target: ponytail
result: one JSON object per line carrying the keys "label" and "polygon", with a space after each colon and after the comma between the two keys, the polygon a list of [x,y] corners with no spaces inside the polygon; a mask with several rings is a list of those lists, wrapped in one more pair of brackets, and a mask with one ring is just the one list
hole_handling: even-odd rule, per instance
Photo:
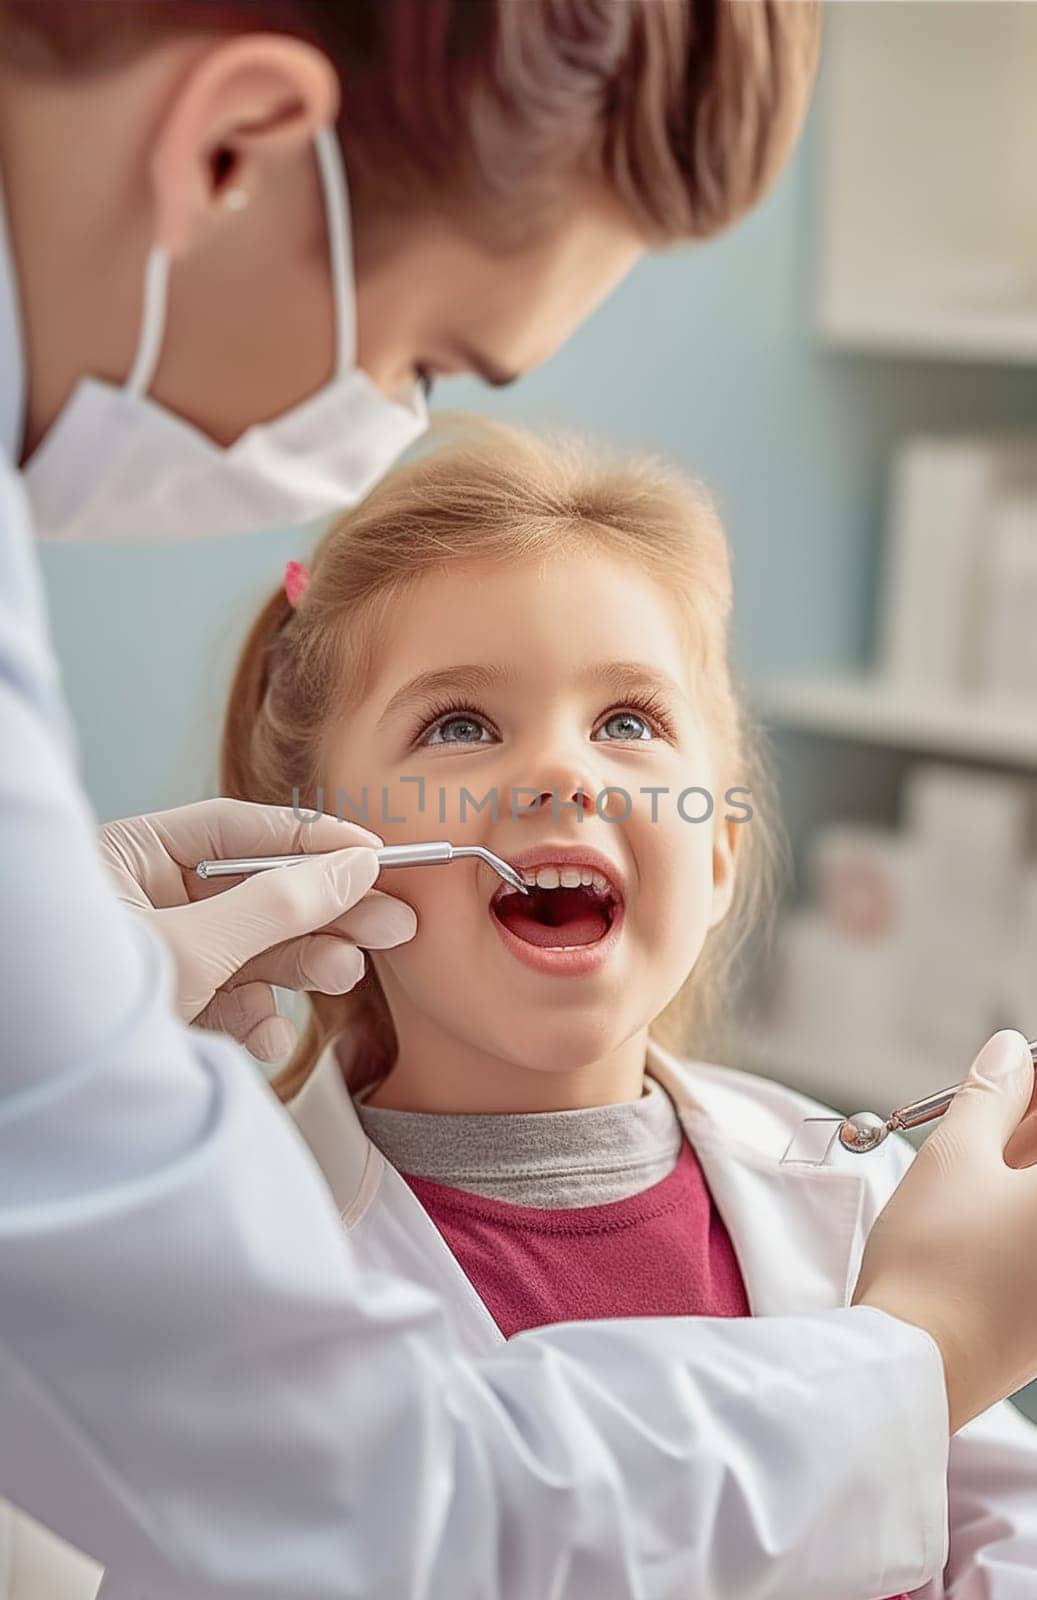
{"label": "ponytail", "polygon": [[[271,804],[287,804],[282,775],[291,770],[290,737],[278,737],[278,722],[270,702],[276,698],[272,681],[279,666],[281,678],[294,676],[279,649],[297,612],[281,586],[270,596],[246,637],[231,685],[221,739],[220,760],[220,791],[232,798]],[[350,1043],[353,1064],[346,1077],[352,1093],[386,1075],[396,1055],[396,1037],[388,1007],[374,971],[369,965],[359,984],[346,995],[308,994],[310,1018],[288,1065],[271,1082],[281,1102],[290,1102],[303,1086],[328,1041],[346,1034]],[[305,720],[297,696],[291,695],[294,729]]]}
{"label": "ponytail", "polygon": [[220,750],[220,785],[222,793],[234,799],[258,800],[260,784],[253,757],[255,728],[260,716],[268,685],[271,647],[293,611],[285,593],[280,585],[264,606],[249,631],[237,664],[231,686],[222,730]]}
{"label": "ponytail", "polygon": [[330,995],[314,992],[308,993],[309,1015],[306,1026],[289,1062],[272,1080],[271,1086],[283,1104],[291,1101],[305,1084],[330,1040],[342,1040],[348,1047],[348,1059],[342,1062],[344,1079],[351,1095],[387,1076],[396,1058],[397,1042],[394,1024],[380,983],[368,957],[364,976],[351,991],[340,995]]}

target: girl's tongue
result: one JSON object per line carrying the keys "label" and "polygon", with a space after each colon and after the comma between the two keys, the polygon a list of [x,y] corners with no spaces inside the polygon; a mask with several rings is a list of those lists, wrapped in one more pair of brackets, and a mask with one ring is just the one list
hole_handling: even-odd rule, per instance
{"label": "girl's tongue", "polygon": [[547,948],[571,947],[591,944],[604,937],[611,923],[611,915],[606,903],[588,889],[582,888],[535,889],[527,896],[515,893],[505,895],[493,903],[492,911],[511,933],[529,944]]}

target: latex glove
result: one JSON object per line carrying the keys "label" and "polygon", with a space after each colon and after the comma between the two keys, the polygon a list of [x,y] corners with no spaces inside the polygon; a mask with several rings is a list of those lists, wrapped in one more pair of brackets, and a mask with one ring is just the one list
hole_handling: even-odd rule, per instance
{"label": "latex glove", "polygon": [[[231,1034],[262,1060],[280,1060],[291,1048],[297,1033],[290,1021],[277,1015],[272,986],[334,994],[350,991],[364,973],[361,948],[389,948],[413,937],[417,916],[406,903],[371,888],[380,870],[373,848],[385,842],[367,829],[326,816],[302,823],[291,809],[216,798],[178,809],[108,823],[101,830],[101,851],[121,899],[155,921],[173,955],[176,969],[176,1005],[183,1020]],[[241,878],[199,879],[194,869],[202,859],[312,853],[315,861]]]}
{"label": "latex glove", "polygon": [[876,1222],[867,1240],[853,1303],[874,1306],[930,1332],[944,1359],[951,1432],[1037,1376],[1037,1167],[1011,1165],[1005,1151],[1034,1100],[1034,1069],[1024,1036],[1007,1030],[994,1036],[979,1055],[936,1131],[928,1138]]}

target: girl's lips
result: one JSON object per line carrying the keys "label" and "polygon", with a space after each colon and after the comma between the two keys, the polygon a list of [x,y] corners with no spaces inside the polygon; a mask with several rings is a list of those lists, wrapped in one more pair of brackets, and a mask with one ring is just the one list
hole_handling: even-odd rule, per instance
{"label": "girl's lips", "polygon": [[[585,976],[601,968],[617,946],[624,918],[624,904],[617,900],[610,925],[602,937],[592,943],[567,948],[532,944],[516,936],[493,911],[492,904],[489,910],[490,918],[506,949],[519,960],[536,971],[555,976]],[[564,929],[558,928],[559,939],[564,938]]]}

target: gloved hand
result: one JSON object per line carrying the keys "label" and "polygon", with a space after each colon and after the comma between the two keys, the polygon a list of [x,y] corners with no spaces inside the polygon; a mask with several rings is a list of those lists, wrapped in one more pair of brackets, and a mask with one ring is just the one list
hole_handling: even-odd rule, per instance
{"label": "gloved hand", "polygon": [[[277,1016],[271,985],[334,994],[350,991],[365,971],[360,948],[387,948],[411,939],[418,924],[411,906],[370,888],[380,871],[373,848],[385,842],[364,828],[327,816],[303,824],[291,809],[216,798],[178,809],[108,823],[101,831],[101,851],[121,899],[153,920],[173,954],[176,968],[176,1005],[183,1020],[232,1034],[262,1060],[278,1060],[292,1048],[296,1031],[288,1019]],[[203,859],[291,854],[314,853],[314,861],[243,878],[199,879],[193,868]]]}
{"label": "gloved hand", "polygon": [[1024,1123],[1016,1140],[1011,1137],[1034,1103],[1034,1068],[1024,1036],[1008,1031],[995,1035],[980,1054],[937,1129],[928,1138],[876,1222],[867,1241],[852,1303],[874,1306],[930,1332],[943,1356],[952,1431],[1036,1377],[1037,1365],[1037,1168],[1006,1163],[1006,1147],[1023,1148],[1032,1130]]}

